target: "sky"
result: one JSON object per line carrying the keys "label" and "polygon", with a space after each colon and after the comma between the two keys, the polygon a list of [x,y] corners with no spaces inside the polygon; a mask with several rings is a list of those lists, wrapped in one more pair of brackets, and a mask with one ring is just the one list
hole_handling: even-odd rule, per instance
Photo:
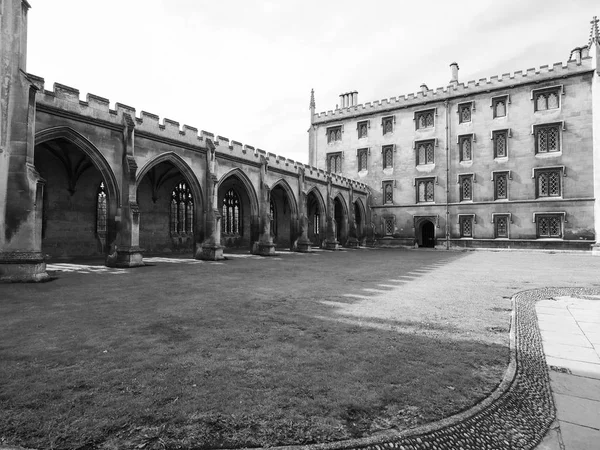
{"label": "sky", "polygon": [[27,71],[44,78],[49,91],[55,81],[79,89],[81,100],[90,92],[110,100],[112,109],[116,101],[134,107],[138,116],[142,110],[235,140],[304,163],[308,161],[309,102],[311,89],[315,90],[316,112],[335,109],[341,93],[357,90],[359,104],[416,92],[422,83],[433,89],[449,84],[451,62],[459,63],[459,81],[464,82],[567,60],[571,49],[587,44],[593,15],[600,16],[600,3],[596,0],[468,0],[419,2],[400,0],[290,0],[268,1],[246,0],[30,0]]}

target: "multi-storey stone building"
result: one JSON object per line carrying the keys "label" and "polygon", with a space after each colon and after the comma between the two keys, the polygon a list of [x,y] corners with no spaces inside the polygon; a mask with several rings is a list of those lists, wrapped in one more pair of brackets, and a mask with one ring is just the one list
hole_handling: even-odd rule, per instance
{"label": "multi-storey stone building", "polygon": [[459,64],[451,63],[451,80],[448,86],[431,91],[423,84],[419,93],[357,105],[357,91],[343,94],[335,110],[317,114],[313,95],[311,99],[311,126],[309,130],[309,161],[311,165],[360,180],[371,187],[371,225],[375,242],[381,245],[415,245],[429,247],[573,248],[589,250],[600,234],[600,42],[598,20],[594,18],[588,45],[573,50],[567,62],[464,83],[458,81]]}

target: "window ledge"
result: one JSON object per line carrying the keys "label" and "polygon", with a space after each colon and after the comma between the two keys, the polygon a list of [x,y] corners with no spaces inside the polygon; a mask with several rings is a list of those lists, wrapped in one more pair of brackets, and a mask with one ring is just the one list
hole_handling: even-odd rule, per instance
{"label": "window ledge", "polygon": [[507,162],[509,158],[507,156],[505,157],[495,157],[494,160],[495,162],[502,163]]}
{"label": "window ledge", "polygon": [[434,170],[435,168],[435,163],[431,164],[424,164],[418,165],[416,166],[416,170],[420,172],[430,172]]}
{"label": "window ledge", "polygon": [[556,151],[554,152],[550,152],[536,153],[535,156],[537,158],[549,158],[558,157],[562,156],[562,151]]}
{"label": "window ledge", "polygon": [[473,160],[463,160],[465,161],[461,161],[458,163],[462,166],[469,167],[473,165]]}
{"label": "window ledge", "polygon": [[550,196],[546,197],[537,197],[536,200],[539,201],[548,201],[563,200],[563,197],[561,196]]}

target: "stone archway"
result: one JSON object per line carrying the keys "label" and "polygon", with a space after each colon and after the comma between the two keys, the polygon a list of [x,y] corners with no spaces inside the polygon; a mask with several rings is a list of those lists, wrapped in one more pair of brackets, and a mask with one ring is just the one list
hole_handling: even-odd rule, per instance
{"label": "stone archway", "polygon": [[42,253],[51,259],[66,259],[86,257],[106,257],[116,237],[116,213],[119,206],[119,194],[115,176],[107,161],[93,144],[73,129],[66,127],[57,127],[44,130],[37,134],[33,160],[35,168],[46,181],[42,203],[42,216],[40,232],[42,245]]}
{"label": "stone archway", "polygon": [[308,226],[307,235],[313,246],[321,246],[322,242],[325,238],[326,234],[326,210],[323,198],[317,188],[312,188],[307,195],[307,208]]}
{"label": "stone archway", "polygon": [[288,184],[283,180],[279,180],[272,186],[270,195],[271,233],[275,247],[292,249],[293,244],[297,237],[297,228],[298,213],[297,204],[292,191]]}
{"label": "stone archway", "polygon": [[347,241],[348,237],[348,211],[346,207],[345,200],[339,195],[334,198],[334,218],[336,222],[336,234],[335,238],[341,245],[345,245]]}
{"label": "stone archway", "polygon": [[419,247],[434,248],[436,243],[436,239],[435,226],[434,222],[428,219],[423,219],[418,223],[417,242]]}
{"label": "stone archway", "polygon": [[356,226],[356,230],[357,238],[359,242],[359,245],[362,245],[365,238],[365,232],[366,214],[364,206],[361,200],[357,199],[354,203],[354,213]]}

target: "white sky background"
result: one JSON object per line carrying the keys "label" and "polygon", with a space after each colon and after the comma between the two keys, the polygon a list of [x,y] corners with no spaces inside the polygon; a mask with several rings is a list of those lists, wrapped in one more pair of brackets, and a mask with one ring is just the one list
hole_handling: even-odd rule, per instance
{"label": "white sky background", "polygon": [[27,71],[44,78],[49,91],[55,81],[79,89],[82,100],[89,92],[129,106],[164,117],[302,162],[308,161],[309,100],[311,87],[315,89],[317,112],[334,109],[341,93],[357,90],[359,104],[415,92],[424,81],[432,89],[449,84],[451,62],[458,61],[460,82],[567,61],[571,49],[588,43],[591,17],[600,14],[600,3],[596,0],[499,0],[430,1],[374,0],[370,2],[351,0],[291,0],[269,1],[247,0],[30,0]]}

